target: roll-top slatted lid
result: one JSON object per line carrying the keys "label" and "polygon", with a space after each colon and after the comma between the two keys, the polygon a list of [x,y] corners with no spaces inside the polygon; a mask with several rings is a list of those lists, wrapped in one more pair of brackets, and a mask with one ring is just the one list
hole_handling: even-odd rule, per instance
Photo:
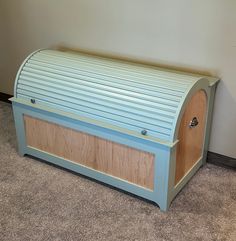
{"label": "roll-top slatted lid", "polygon": [[189,91],[201,77],[173,72],[153,67],[133,63],[80,53],[63,52],[54,50],[41,50],[30,56],[19,71],[16,81],[15,97],[26,100],[35,99],[37,104],[60,110],[93,120],[99,121],[110,126],[114,126],[141,134],[145,130],[149,136],[166,141],[173,141],[173,132],[181,106]]}

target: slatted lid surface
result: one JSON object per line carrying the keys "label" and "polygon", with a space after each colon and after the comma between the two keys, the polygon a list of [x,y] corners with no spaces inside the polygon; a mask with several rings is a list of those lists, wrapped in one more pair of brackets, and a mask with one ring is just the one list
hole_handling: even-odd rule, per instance
{"label": "slatted lid surface", "polygon": [[171,135],[175,126],[175,119],[183,100],[191,87],[200,78],[194,76],[171,72],[153,67],[116,60],[80,53],[71,53],[52,50],[41,50],[32,55],[25,63],[19,72],[16,82],[15,97],[28,100],[35,99],[38,104],[76,114],[80,116],[99,121],[137,133],[141,133],[143,130],[147,130],[147,135],[166,141],[171,141]]}

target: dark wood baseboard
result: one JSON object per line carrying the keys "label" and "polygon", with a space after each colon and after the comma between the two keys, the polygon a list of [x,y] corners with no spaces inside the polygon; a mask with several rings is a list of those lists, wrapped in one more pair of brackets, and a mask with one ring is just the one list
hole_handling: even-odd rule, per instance
{"label": "dark wood baseboard", "polygon": [[212,152],[208,152],[207,158],[207,162],[220,166],[227,168],[230,168],[236,170],[236,159],[234,158],[233,158],[216,153]]}
{"label": "dark wood baseboard", "polygon": [[10,97],[11,99],[12,95],[7,94],[0,92],[0,101],[6,102],[7,103],[11,103],[9,100]]}

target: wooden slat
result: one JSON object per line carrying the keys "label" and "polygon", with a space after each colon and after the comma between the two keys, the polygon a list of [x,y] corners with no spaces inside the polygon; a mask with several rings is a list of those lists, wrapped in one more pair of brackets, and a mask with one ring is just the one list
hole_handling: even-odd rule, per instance
{"label": "wooden slat", "polygon": [[153,190],[154,186],[154,155],[150,153],[142,151],[122,145],[100,138],[64,127],[28,116],[24,116],[26,135],[27,145],[35,148],[81,164],[94,169],[125,180],[149,189]]}
{"label": "wooden slat", "polygon": [[[181,179],[193,166],[202,155],[202,151],[204,139],[205,123],[207,107],[207,98],[206,94],[203,90],[199,90],[201,91],[196,92],[187,105],[181,121],[178,136],[179,142],[177,147],[176,162],[176,167],[175,184],[177,184]],[[193,117],[197,117],[199,123],[196,127],[192,128],[189,127],[189,124]]]}

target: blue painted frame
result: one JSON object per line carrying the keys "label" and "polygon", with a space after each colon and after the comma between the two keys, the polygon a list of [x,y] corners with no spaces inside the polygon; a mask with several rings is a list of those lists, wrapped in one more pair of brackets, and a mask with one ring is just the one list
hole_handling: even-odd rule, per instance
{"label": "blue painted frame", "polygon": [[[142,139],[101,127],[76,120],[71,118],[40,109],[38,109],[13,101],[13,110],[19,146],[18,146],[20,155],[28,154],[37,157],[65,168],[87,176],[134,194],[152,201],[158,204],[162,211],[166,211],[171,203],[170,195],[171,186],[169,183],[169,173],[172,168],[170,164],[170,156],[172,147]],[[24,115],[26,115],[53,123],[79,131],[100,137],[124,145],[151,153],[155,155],[154,166],[154,189],[152,190],[142,187],[110,175],[105,173],[100,172],[74,162],[34,148],[27,146],[26,142],[24,120]]]}

